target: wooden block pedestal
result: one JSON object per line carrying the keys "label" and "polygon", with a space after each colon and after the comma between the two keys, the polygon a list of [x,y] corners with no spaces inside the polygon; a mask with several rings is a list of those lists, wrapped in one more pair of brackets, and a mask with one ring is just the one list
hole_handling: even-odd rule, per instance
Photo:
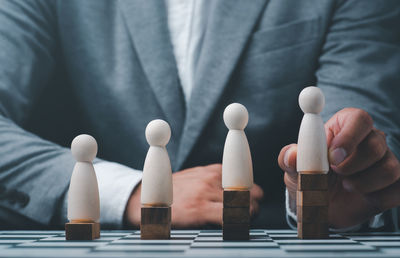
{"label": "wooden block pedestal", "polygon": [[247,190],[239,191],[241,190],[224,190],[223,195],[223,240],[249,240],[250,208],[250,192]]}
{"label": "wooden block pedestal", "polygon": [[320,239],[329,238],[328,219],[328,174],[312,174],[300,173],[298,177],[297,206],[297,214],[298,238],[303,239]]}
{"label": "wooden block pedestal", "polygon": [[140,227],[141,233],[141,240],[162,239],[170,239],[171,223],[171,207],[141,207],[141,223]]}
{"label": "wooden block pedestal", "polygon": [[75,222],[65,223],[65,234],[66,240],[93,240],[99,238],[100,238],[100,223],[92,222],[93,223],[87,222],[88,223],[82,222],[75,223],[77,222]]}

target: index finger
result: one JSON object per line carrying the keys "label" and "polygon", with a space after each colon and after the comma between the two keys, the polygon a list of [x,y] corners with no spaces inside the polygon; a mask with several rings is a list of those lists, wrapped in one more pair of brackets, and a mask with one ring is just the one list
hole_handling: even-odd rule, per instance
{"label": "index finger", "polygon": [[251,198],[252,196],[255,200],[259,201],[263,199],[264,193],[261,187],[256,184],[254,184],[250,191],[250,192]]}
{"label": "index finger", "polygon": [[340,164],[355,151],[357,147],[371,131],[373,126],[373,122],[372,119],[367,112],[361,109],[351,108],[346,108],[337,113],[327,122],[325,126],[327,133],[329,148],[329,160],[332,165],[337,166]]}

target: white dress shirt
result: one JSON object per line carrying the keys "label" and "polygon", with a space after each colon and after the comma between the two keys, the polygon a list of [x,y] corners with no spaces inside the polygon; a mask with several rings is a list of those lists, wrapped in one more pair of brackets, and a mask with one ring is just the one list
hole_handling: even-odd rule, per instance
{"label": "white dress shirt", "polygon": [[175,58],[177,65],[180,82],[185,97],[186,105],[189,102],[193,86],[195,69],[201,51],[202,41],[205,32],[207,21],[207,13],[203,11],[204,5],[202,0],[166,0],[167,7],[168,25]]}

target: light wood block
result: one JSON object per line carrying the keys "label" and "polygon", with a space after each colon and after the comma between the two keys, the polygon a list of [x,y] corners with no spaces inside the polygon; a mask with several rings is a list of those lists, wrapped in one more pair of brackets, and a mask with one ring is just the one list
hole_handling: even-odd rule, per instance
{"label": "light wood block", "polygon": [[145,240],[146,239],[150,240],[151,239],[170,239],[171,225],[171,207],[141,207],[141,223],[140,227],[141,231],[141,239]]}
{"label": "light wood block", "polygon": [[303,239],[324,239],[329,238],[329,233],[328,224],[326,223],[303,223],[299,222],[297,223],[298,231],[298,238]]}
{"label": "light wood block", "polygon": [[299,173],[298,178],[298,191],[309,191],[324,190],[328,190],[328,174],[309,174]]}
{"label": "light wood block", "polygon": [[297,191],[297,206],[327,206],[328,204],[328,191]]}
{"label": "light wood block", "polygon": [[66,223],[65,226],[65,232],[66,240],[93,240],[97,238],[100,238],[100,224],[98,223]]}
{"label": "light wood block", "polygon": [[250,191],[247,190],[243,191],[228,190],[224,190],[223,193],[223,203],[224,207],[230,207],[234,208],[239,207],[249,207],[250,205]]}

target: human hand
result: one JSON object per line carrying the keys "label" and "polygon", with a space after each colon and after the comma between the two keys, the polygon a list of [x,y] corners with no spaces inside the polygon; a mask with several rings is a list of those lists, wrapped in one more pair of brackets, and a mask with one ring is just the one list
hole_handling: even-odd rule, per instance
{"label": "human hand", "polygon": [[[364,222],[377,214],[396,206],[400,205],[400,165],[398,160],[388,147],[386,143],[385,133],[373,127],[373,121],[369,114],[361,109],[351,108],[345,108],[334,115],[325,125],[330,162],[329,183],[329,213],[328,218],[330,226],[334,228],[342,228],[352,226]],[[292,210],[296,210],[297,173],[296,164],[297,148],[296,143],[283,147],[277,159],[281,169],[285,171],[284,180],[289,193],[289,202]]]}
{"label": "human hand", "polygon": [[[186,169],[173,174],[173,191],[172,220],[172,226],[176,228],[199,227],[210,224],[218,225],[222,224],[223,191],[222,186],[222,168],[221,164],[212,164],[214,165],[203,166]],[[140,223],[140,210],[141,206],[140,201],[140,184],[132,194],[127,206],[125,215],[128,222],[133,225],[138,226]],[[263,191],[258,185],[254,184],[250,192],[250,212],[253,216],[258,212],[259,206],[259,202],[263,196]]]}

